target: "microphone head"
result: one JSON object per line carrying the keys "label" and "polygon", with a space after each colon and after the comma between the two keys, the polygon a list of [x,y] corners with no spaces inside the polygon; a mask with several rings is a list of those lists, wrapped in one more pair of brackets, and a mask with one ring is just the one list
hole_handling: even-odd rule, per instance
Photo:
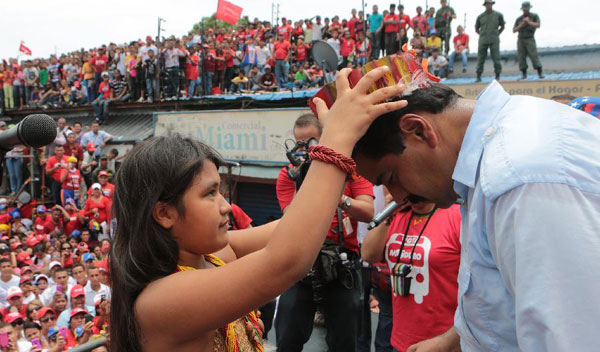
{"label": "microphone head", "polygon": [[37,148],[47,145],[53,142],[57,135],[57,124],[51,117],[45,114],[33,114],[26,117],[19,123],[18,132],[21,141],[26,145]]}

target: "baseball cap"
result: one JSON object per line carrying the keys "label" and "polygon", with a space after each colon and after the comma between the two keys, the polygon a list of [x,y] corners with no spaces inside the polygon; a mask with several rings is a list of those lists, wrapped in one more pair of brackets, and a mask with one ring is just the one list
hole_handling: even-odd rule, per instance
{"label": "baseball cap", "polygon": [[88,142],[86,146],[86,149],[91,152],[95,152],[96,150],[96,145],[92,142]]}
{"label": "baseball cap", "polygon": [[7,224],[0,224],[0,230],[4,230],[8,231],[10,228],[11,227]]}
{"label": "baseball cap", "polygon": [[86,262],[89,260],[93,260],[95,259],[93,255],[90,253],[84,253],[83,257],[83,261]]}
{"label": "baseball cap", "polygon": [[80,88],[81,86],[81,85],[80,81],[76,80],[75,82],[74,80],[74,85],[76,88]]}
{"label": "baseball cap", "polygon": [[36,210],[37,213],[43,213],[47,211],[46,207],[43,205],[39,205]]}
{"label": "baseball cap", "polygon": [[108,156],[106,154],[102,154],[100,157],[100,160],[108,160]]}
{"label": "baseball cap", "polygon": [[19,319],[23,319],[23,316],[18,312],[12,312],[7,315],[4,320],[8,323],[12,323],[17,320]]}
{"label": "baseball cap", "polygon": [[0,204],[0,210],[6,209],[7,207],[7,205],[5,204]]}
{"label": "baseball cap", "polygon": [[271,66],[267,64],[264,66],[264,69],[271,69]]}
{"label": "baseball cap", "polygon": [[42,318],[49,313],[53,313],[56,317],[56,312],[50,307],[46,307],[48,306],[44,307],[43,307],[38,310],[38,319],[40,319]]}
{"label": "baseball cap", "polygon": [[72,156],[70,156],[67,160],[68,162],[77,163],[78,161],[78,159],[76,157]]}
{"label": "baseball cap", "polygon": [[525,9],[530,9],[532,6],[530,2],[528,1],[524,1],[522,4],[521,8],[522,10]]}
{"label": "baseball cap", "polygon": [[146,37],[146,41],[151,40],[152,40],[152,36],[151,35],[147,35]]}
{"label": "baseball cap", "polygon": [[65,203],[66,204],[75,204],[75,200],[74,199],[69,197],[70,198],[66,198]]}
{"label": "baseball cap", "polygon": [[44,279],[47,281],[48,281],[48,277],[44,274],[40,274],[36,276],[34,282],[35,285],[38,285],[39,280]]}
{"label": "baseball cap", "polygon": [[33,272],[32,268],[29,266],[23,266],[21,269],[21,273],[23,274],[27,272]]}
{"label": "baseball cap", "polygon": [[94,183],[91,188],[93,190],[100,190],[102,189],[100,184],[98,183]]}
{"label": "baseball cap", "polygon": [[57,266],[62,267],[61,263],[57,261],[54,261],[50,262],[49,266],[49,270],[50,270],[54,267]]}
{"label": "baseball cap", "polygon": [[33,263],[28,252],[23,251],[17,255],[17,261],[24,263],[28,265],[32,265]]}
{"label": "baseball cap", "polygon": [[28,247],[32,247],[39,243],[40,242],[35,236],[31,236],[26,239],[26,244]]}
{"label": "baseball cap", "polygon": [[108,173],[105,171],[103,170],[98,173],[98,177],[99,177],[103,176],[108,177]]}
{"label": "baseball cap", "polygon": [[70,315],[70,319],[76,315],[81,314],[89,314],[87,310],[82,308],[75,308],[71,310]]}
{"label": "baseball cap", "polygon": [[7,126],[6,122],[4,121],[0,121],[0,127],[4,127]]}
{"label": "baseball cap", "polygon": [[[12,250],[16,250],[16,249],[21,247],[24,245],[20,242],[15,242],[11,244],[11,248]],[[18,257],[17,258],[18,260]]]}
{"label": "baseball cap", "polygon": [[72,231],[70,235],[68,236],[72,238],[77,238],[81,236],[81,232],[79,230],[76,230]]}
{"label": "baseball cap", "polygon": [[85,242],[82,242],[78,244],[77,249],[80,251],[87,252],[89,251],[89,247],[88,246]]}
{"label": "baseball cap", "polygon": [[8,204],[8,200],[5,198],[0,198],[0,204]]}
{"label": "baseball cap", "polygon": [[[48,329],[48,338],[50,338],[55,335],[58,334],[59,330],[57,328],[53,327],[52,327]],[[39,312],[38,313],[39,315]]]}
{"label": "baseball cap", "polygon": [[[20,280],[20,284],[22,284],[26,282],[30,282],[31,284],[32,280],[30,276],[22,276]],[[21,270],[21,275],[23,272],[23,267]]]}
{"label": "baseball cap", "polygon": [[10,300],[11,298],[20,296],[21,297],[23,296],[23,292],[22,291],[19,287],[15,286],[11,287],[10,287],[7,292],[7,300]]}
{"label": "baseball cap", "polygon": [[78,285],[73,286],[72,290],[71,288],[70,296],[73,298],[78,297],[82,295],[85,295],[85,291],[83,286],[78,284]]}
{"label": "baseball cap", "polygon": [[495,4],[495,1],[491,0],[484,0],[483,6],[484,5],[486,5],[488,3]]}

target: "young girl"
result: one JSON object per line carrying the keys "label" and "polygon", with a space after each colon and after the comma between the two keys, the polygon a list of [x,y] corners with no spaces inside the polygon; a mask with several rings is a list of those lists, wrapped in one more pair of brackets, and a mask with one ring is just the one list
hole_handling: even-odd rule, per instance
{"label": "young girl", "polygon": [[[259,340],[259,332],[251,325],[249,335],[245,329],[245,322],[255,322],[256,316],[247,313],[272,299],[303,277],[310,268],[323,242],[352,164],[347,159],[356,141],[363,135],[371,121],[384,112],[405,106],[405,101],[378,103],[403,91],[399,86],[387,87],[367,96],[368,88],[389,70],[385,67],[369,72],[353,89],[349,89],[348,76],[350,69],[339,72],[337,83],[338,99],[329,113],[323,101],[317,100],[319,116],[327,121],[320,142],[328,159],[313,151],[313,162],[302,187],[280,221],[249,229],[227,232],[228,214],[232,209],[219,192],[220,177],[217,171],[223,160],[211,148],[199,142],[179,136],[155,138],[137,146],[129,153],[118,172],[114,200],[117,228],[110,258],[112,287],[111,326],[111,351],[201,351],[254,350],[248,339]],[[263,350],[258,343],[255,350]]]}

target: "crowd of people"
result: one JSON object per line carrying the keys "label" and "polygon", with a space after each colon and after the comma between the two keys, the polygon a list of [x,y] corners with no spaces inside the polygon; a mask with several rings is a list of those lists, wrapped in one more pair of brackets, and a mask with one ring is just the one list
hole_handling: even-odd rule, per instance
{"label": "crowd of people", "polygon": [[[100,130],[97,122],[84,128],[79,121],[68,127],[64,118],[59,118],[57,136],[53,144],[35,150],[22,146],[17,146],[6,154],[3,182],[5,198],[0,198],[0,304],[0,351],[62,351],[108,334],[111,295],[107,259],[111,247],[110,234],[110,212],[114,186],[110,181],[115,174],[117,150],[105,148],[112,136]],[[33,194],[27,186],[32,178],[43,181],[36,183]],[[0,130],[8,128],[5,123],[0,123]],[[94,351],[106,351],[104,346]]]}
{"label": "crowd of people", "polygon": [[[376,4],[368,15],[353,9],[348,19],[315,17],[296,21],[283,17],[280,22],[261,21],[257,18],[242,25],[219,28],[199,27],[188,35],[157,40],[151,36],[123,44],[110,43],[95,48],[28,60],[6,59],[0,65],[0,103],[6,109],[29,107],[44,108],[63,106],[93,105],[98,121],[103,122],[108,116],[110,102],[153,102],[176,99],[191,99],[214,94],[267,92],[300,89],[322,86],[326,80],[325,73],[313,59],[310,50],[313,41],[322,40],[331,45],[339,58],[339,67],[360,67],[370,60],[395,53],[406,44],[423,57],[429,57],[430,70],[441,78],[453,73],[455,60],[461,60],[463,73],[467,70],[467,58],[470,50],[469,37],[462,25],[456,27],[457,35],[452,37],[452,21],[457,17],[454,9],[447,4],[447,0],[441,0],[439,9],[431,7],[425,11],[419,5],[414,16],[406,14],[404,6],[392,4],[381,14]],[[477,74],[479,82],[488,48],[491,54],[497,79],[501,72],[499,53],[499,34],[503,31],[505,22],[502,14],[491,9],[495,1],[485,0],[486,11],[477,18],[475,30],[479,35]],[[534,68],[543,76],[534,38],[535,31],[540,25],[539,16],[529,12],[531,4],[525,1],[522,6],[523,15],[516,20],[513,31],[519,33],[518,45],[519,67],[527,78],[527,56],[531,58]]]}

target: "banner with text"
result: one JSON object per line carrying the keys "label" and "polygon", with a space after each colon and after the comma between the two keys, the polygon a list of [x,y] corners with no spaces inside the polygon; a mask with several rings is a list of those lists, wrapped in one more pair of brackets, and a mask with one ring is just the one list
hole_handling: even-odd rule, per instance
{"label": "banner with text", "polygon": [[[548,81],[541,80],[539,81],[500,81],[501,84],[510,95],[526,95],[535,96],[548,99],[554,96],[568,94],[576,97],[587,96],[600,96],[600,81],[596,80],[578,80]],[[475,99],[488,84],[477,84],[476,83],[463,85],[448,85],[452,88],[459,94],[466,98]]]}
{"label": "banner with text", "polygon": [[178,133],[186,137],[195,138],[213,147],[226,159],[251,162],[285,164],[290,163],[286,157],[284,144],[287,139],[293,139],[292,131],[295,120],[303,114],[311,112],[307,109],[250,110],[207,111],[169,113],[157,113],[154,117],[154,136],[167,136]]}

